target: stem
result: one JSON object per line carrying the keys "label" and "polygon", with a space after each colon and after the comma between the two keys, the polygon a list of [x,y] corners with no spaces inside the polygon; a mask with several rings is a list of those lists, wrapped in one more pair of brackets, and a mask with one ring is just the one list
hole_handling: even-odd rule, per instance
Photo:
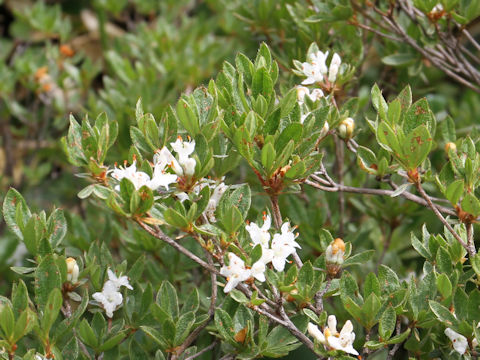
{"label": "stem", "polygon": [[185,360],[192,360],[200,356],[206,352],[214,348],[218,343],[218,341],[214,341],[208,346],[197,353],[193,355],[186,358]]}
{"label": "stem", "polygon": [[319,315],[322,311],[323,313],[323,298],[325,294],[328,290],[331,284],[332,280],[330,277],[329,277],[326,284],[324,289],[316,293],[314,297],[315,303],[315,307],[317,315]]}
{"label": "stem", "polygon": [[471,253],[475,254],[476,252],[476,250],[474,240],[474,235],[473,224],[470,222],[468,222],[464,225],[466,225],[467,241],[468,246],[470,250],[469,253]]}
{"label": "stem", "polygon": [[461,245],[466,249],[470,256],[474,256],[475,254],[475,250],[474,248],[472,252],[469,247],[447,221],[439,211],[436,205],[431,201],[430,197],[426,193],[420,183],[421,182],[417,182],[416,185],[417,189],[422,196],[428,204],[435,214],[444,225]]}
{"label": "stem", "polygon": [[[336,166],[337,174],[339,185],[343,186],[343,173],[344,153],[343,142],[337,137],[335,137],[336,162]],[[339,191],[339,196],[338,200],[339,204],[339,227],[338,234],[341,239],[344,235],[344,227],[345,205],[345,196],[342,190]]]}
{"label": "stem", "polygon": [[[217,279],[217,275],[212,272],[210,273],[211,279],[211,291],[210,306],[208,310],[208,317],[203,323],[193,330],[181,345],[177,348],[175,352],[172,356],[172,360],[178,359],[183,352],[196,340],[202,330],[210,323],[214,316],[217,296],[217,285],[216,283]],[[212,256],[206,249],[205,251],[209,265],[213,266],[213,261]],[[214,341],[213,346],[217,343]]]}

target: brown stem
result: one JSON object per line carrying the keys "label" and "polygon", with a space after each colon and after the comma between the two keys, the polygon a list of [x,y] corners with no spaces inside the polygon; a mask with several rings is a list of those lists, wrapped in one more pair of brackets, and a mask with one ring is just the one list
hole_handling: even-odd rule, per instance
{"label": "brown stem", "polygon": [[197,353],[193,355],[186,358],[185,360],[192,360],[200,356],[206,352],[214,348],[218,343],[218,341],[215,341]]}
{"label": "brown stem", "polygon": [[[216,283],[217,279],[217,275],[212,272],[210,273],[211,279],[211,289],[210,306],[208,310],[208,318],[200,325],[192,331],[182,344],[178,347],[177,347],[175,352],[172,356],[172,360],[178,359],[183,352],[195,341],[200,334],[203,329],[210,323],[214,316],[217,296],[217,285]],[[208,262],[213,268],[213,261],[212,256],[206,249],[205,251],[207,258]]]}
{"label": "brown stem", "polygon": [[433,211],[437,217],[444,225],[460,244],[466,249],[470,256],[475,256],[475,249],[473,249],[473,253],[469,247],[447,221],[440,212],[437,208],[437,206],[433,203],[428,195],[424,190],[420,182],[417,182],[416,187],[419,192],[428,204]]}
{"label": "brown stem", "polygon": [[330,287],[332,281],[333,280],[329,277],[326,284],[324,289],[316,293],[314,297],[315,303],[315,307],[317,315],[319,315],[322,311],[323,313],[323,297]]}
{"label": "brown stem", "polygon": [[470,222],[468,222],[464,225],[466,225],[467,241],[468,246],[470,250],[469,253],[471,253],[475,254],[476,252],[476,250],[474,240],[474,235],[473,224]]}
{"label": "brown stem", "polygon": [[[336,169],[339,185],[343,186],[343,174],[344,152],[343,142],[336,136],[335,137],[336,164]],[[338,234],[341,239],[344,235],[344,228],[345,206],[345,197],[344,193],[341,189],[338,194],[339,210],[339,225]]]}

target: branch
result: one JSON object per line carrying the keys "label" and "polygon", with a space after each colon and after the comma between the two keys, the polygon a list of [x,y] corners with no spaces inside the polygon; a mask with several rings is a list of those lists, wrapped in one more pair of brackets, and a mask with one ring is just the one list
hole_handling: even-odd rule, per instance
{"label": "branch", "polygon": [[218,343],[218,341],[214,341],[208,346],[197,353],[193,355],[186,358],[185,360],[192,360],[200,356],[206,352],[214,348]]}
{"label": "branch", "polygon": [[422,196],[426,201],[437,217],[444,225],[460,244],[466,249],[470,256],[474,256],[475,255],[475,251],[471,252],[471,248],[470,250],[469,247],[447,221],[440,212],[437,208],[437,207],[432,201],[419,182],[416,185],[417,189]]}
{"label": "branch", "polygon": [[[352,187],[338,184],[334,183],[333,186],[327,186],[321,185],[317,183],[307,179],[304,183],[324,191],[333,192],[337,192],[341,191],[350,193],[365,194],[370,195],[391,196],[394,192],[393,190],[381,189],[364,188]],[[405,198],[420,205],[427,207],[429,206],[427,202],[422,198],[409,192],[405,191],[400,195]],[[442,206],[436,205],[438,210],[443,213],[448,215],[455,216],[457,215],[454,210]],[[318,177],[312,174],[311,178],[317,181]]]}
{"label": "branch", "polygon": [[332,280],[330,277],[329,277],[326,284],[324,289],[316,293],[314,297],[316,313],[319,314],[322,312],[323,312],[323,298],[325,294],[328,290],[331,284]]}

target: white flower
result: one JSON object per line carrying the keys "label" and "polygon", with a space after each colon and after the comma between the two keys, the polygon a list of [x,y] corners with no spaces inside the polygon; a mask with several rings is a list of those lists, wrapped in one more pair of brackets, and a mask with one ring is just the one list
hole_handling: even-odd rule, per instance
{"label": "white flower", "polygon": [[331,62],[330,63],[328,78],[328,81],[332,83],[336,81],[337,73],[338,75],[339,68],[341,64],[341,60],[340,56],[336,53],[335,53],[332,58]]}
{"label": "white flower", "polygon": [[251,271],[245,267],[244,261],[233,253],[228,253],[229,262],[229,266],[223,266],[219,273],[227,277],[227,283],[224,289],[224,292],[227,293],[237,286],[240,282],[247,280],[251,275]]}
{"label": "white flower", "polygon": [[177,181],[177,175],[166,172],[166,166],[161,163],[156,163],[154,169],[152,179],[147,182],[147,186],[153,190],[155,190],[162,186],[167,190],[169,189],[169,185]]}
{"label": "white flower", "polygon": [[70,257],[66,259],[67,269],[67,279],[70,283],[74,284],[78,282],[79,268],[77,263],[75,259],[71,257]]}
{"label": "white flower", "polygon": [[[176,175],[167,173],[166,170],[167,163],[163,161],[156,162],[152,179],[150,179],[149,175],[141,171],[137,171],[136,166],[136,160],[134,160],[131,166],[122,168],[122,167],[113,169],[111,176],[120,182],[124,178],[126,178],[132,182],[136,190],[140,189],[142,186],[146,186],[153,190],[157,190],[160,186],[164,186],[168,191],[168,185],[176,181],[177,177]],[[119,186],[115,187],[118,191]]]}
{"label": "white flower", "polygon": [[192,154],[195,148],[195,142],[194,140],[190,141],[183,141],[181,137],[179,136],[175,142],[169,144],[171,145],[173,150],[178,154],[180,163],[182,159],[186,159],[191,154]]}
{"label": "white flower", "polygon": [[271,236],[269,232],[268,232],[271,226],[271,217],[268,215],[264,215],[263,218],[264,222],[261,228],[256,223],[252,222],[245,227],[250,236],[251,239],[254,245],[260,244],[264,248],[268,248]]}
{"label": "white flower", "polygon": [[329,125],[327,121],[325,121],[324,125],[320,133],[319,138],[322,138],[326,136],[329,130]]}
{"label": "white flower", "polygon": [[186,158],[184,159],[180,158],[179,161],[184,170],[185,175],[189,177],[193,176],[195,172],[196,160],[192,158]]}
{"label": "white flower", "polygon": [[304,85],[308,85],[323,81],[324,79],[323,75],[319,68],[315,65],[311,64],[307,62],[303,62],[305,63],[302,63],[302,68],[303,74],[308,77],[300,84]]}
{"label": "white flower", "polygon": [[444,9],[442,4],[441,3],[437,3],[432,9],[431,12],[434,13],[439,13],[443,11]]}
{"label": "white flower", "polygon": [[116,168],[112,172],[112,177],[120,182],[124,177],[131,181],[135,188],[137,190],[148,183],[150,181],[150,177],[146,173],[141,171],[137,171],[136,166],[136,161],[135,159],[130,167],[126,167],[126,162],[124,167]]}
{"label": "white flower", "polygon": [[295,240],[295,235],[291,229],[290,231],[290,224],[287,222],[282,225],[281,230],[281,234],[275,234],[272,241],[271,248],[273,252],[272,264],[277,271],[283,271],[287,257],[296,252],[295,248],[300,248],[300,246]]}
{"label": "white flower", "polygon": [[317,67],[317,68],[320,72],[322,75],[326,75],[328,70],[327,65],[326,67],[326,62],[329,52],[327,51],[324,53],[320,51],[318,51],[315,53],[310,55],[310,59],[312,64]]}
{"label": "white flower", "polygon": [[167,166],[169,166],[176,174],[180,176],[183,175],[183,171],[180,165],[176,159],[166,147],[163,147],[162,149],[156,152],[153,158],[153,160],[154,164],[160,166],[158,167],[163,169]]}
{"label": "white flower", "polygon": [[337,321],[335,315],[330,315],[327,321],[328,325],[322,333],[315,324],[309,323],[307,328],[310,335],[331,350],[339,350],[354,355],[360,355],[353,347],[353,343],[355,339],[355,334],[353,331],[353,325],[350,320],[346,321],[339,334],[336,329]]}
{"label": "white flower", "polygon": [[312,90],[311,94],[310,91],[307,87],[301,86],[297,86],[297,100],[300,105],[304,103],[305,96],[307,96],[314,102],[318,100],[324,96],[324,94],[322,90],[317,88]]}
{"label": "white flower", "polygon": [[113,271],[112,271],[109,267],[107,271],[108,275],[109,281],[111,281],[115,286],[118,291],[122,285],[131,290],[133,290],[133,288],[129,283],[128,277],[127,276],[123,276],[117,277]]}
{"label": "white flower", "polygon": [[108,317],[111,318],[113,317],[113,313],[118,306],[122,304],[123,298],[122,294],[119,292],[117,287],[115,283],[109,280],[103,286],[102,292],[95,292],[92,296],[95,300],[101,303]]}
{"label": "white flower", "polygon": [[264,273],[265,273],[266,268],[266,264],[270,263],[272,261],[273,257],[273,253],[272,249],[262,248],[262,254],[261,258],[252,265],[251,270],[251,276],[255,277],[258,281],[263,282],[266,280]]}
{"label": "white flower", "polygon": [[213,192],[209,200],[209,202],[205,211],[205,214],[210,222],[216,222],[215,213],[215,211],[220,200],[226,190],[229,187],[222,182],[216,186],[215,187]]}
{"label": "white flower", "polygon": [[462,355],[466,352],[468,345],[468,343],[466,337],[460,334],[459,334],[450,328],[446,328],[444,332],[447,337],[451,340],[453,347],[455,351]]}
{"label": "white flower", "polygon": [[343,264],[344,260],[345,248],[345,244],[342,239],[338,238],[331,243],[329,245],[326,250],[325,254],[326,262],[329,264],[335,264],[339,265]]}

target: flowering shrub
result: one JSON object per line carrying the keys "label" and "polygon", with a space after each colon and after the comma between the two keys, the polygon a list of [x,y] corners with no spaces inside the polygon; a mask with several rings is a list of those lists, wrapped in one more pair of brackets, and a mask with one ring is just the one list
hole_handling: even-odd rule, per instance
{"label": "flowering shrub", "polygon": [[[397,91],[370,81],[353,45],[360,40],[350,32],[361,31],[387,39],[382,45],[409,46],[408,53],[389,54],[381,59],[389,66],[409,66],[407,71],[417,75],[428,60],[456,82],[478,92],[477,71],[463,55],[476,58],[471,49],[459,44],[456,53],[451,52],[454,30],[462,33],[474,47],[479,46],[464,26],[480,13],[474,2],[391,2],[379,4],[332,0],[303,3],[266,1],[248,9],[240,2],[207,1],[212,8],[233,7],[239,20],[251,24],[253,33],[279,35],[260,45],[253,61],[241,52],[204,86],[188,89],[178,100],[160,111],[155,100],[141,98],[125,113],[114,97],[145,95],[136,76],[147,70],[139,64],[135,69],[115,51],[105,55],[123,82],[117,93],[108,77],[100,100],[89,109],[107,108],[92,119],[72,113],[61,146],[76,174],[85,181],[78,189],[81,217],[68,207],[39,212],[13,187],[5,194],[2,214],[10,232],[28,253],[27,260],[11,267],[16,277],[7,296],[0,296],[0,356],[5,359],[117,359],[121,358],[188,359],[202,358],[243,359],[294,356],[309,358],[477,358],[480,318],[479,263],[474,233],[480,210],[478,191],[480,160],[476,128],[458,129],[460,123],[438,110],[435,97],[414,99],[419,91],[407,84]],[[69,90],[59,85],[45,67],[34,74],[43,101],[64,104]],[[301,30],[296,55],[282,48],[282,38],[294,30]],[[316,34],[346,37],[353,50],[320,39]],[[124,7],[106,2],[98,8],[100,22],[108,11],[121,12]],[[133,45],[144,44],[152,35],[142,28]],[[31,11],[59,16],[43,3]],[[471,66],[470,70],[452,67],[449,61],[461,61]],[[66,59],[75,55],[65,47],[58,50]],[[68,26],[60,21],[49,31]]]}

